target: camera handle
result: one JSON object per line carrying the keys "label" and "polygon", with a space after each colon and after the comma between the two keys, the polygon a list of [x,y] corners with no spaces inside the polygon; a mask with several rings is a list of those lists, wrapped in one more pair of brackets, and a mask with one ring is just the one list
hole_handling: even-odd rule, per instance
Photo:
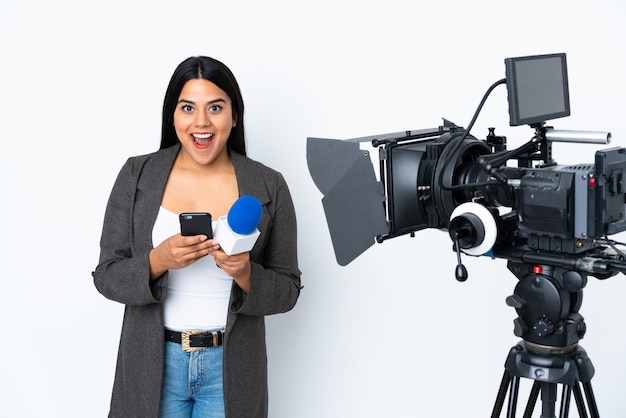
{"label": "camera handle", "polygon": [[462,264],[461,255],[460,242],[460,238],[458,234],[453,239],[454,245],[454,249],[457,255],[457,266],[455,270],[455,277],[457,281],[462,282],[467,281],[468,275],[467,268]]}

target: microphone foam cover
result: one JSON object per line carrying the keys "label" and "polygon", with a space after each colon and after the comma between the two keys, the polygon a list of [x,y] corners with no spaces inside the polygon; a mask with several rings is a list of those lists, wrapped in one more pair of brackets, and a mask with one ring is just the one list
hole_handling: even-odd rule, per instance
{"label": "microphone foam cover", "polygon": [[246,235],[251,234],[257,227],[260,221],[262,213],[262,206],[258,199],[252,196],[245,195],[237,199],[228,212],[227,219],[228,224],[233,231],[239,234]]}

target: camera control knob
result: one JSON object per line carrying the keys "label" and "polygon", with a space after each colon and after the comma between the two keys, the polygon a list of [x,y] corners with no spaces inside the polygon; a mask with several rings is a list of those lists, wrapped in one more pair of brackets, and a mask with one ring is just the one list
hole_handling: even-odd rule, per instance
{"label": "camera control knob", "polygon": [[578,337],[580,338],[583,338],[586,332],[586,324],[583,322],[579,322],[576,329]]}
{"label": "camera control knob", "polygon": [[544,337],[549,335],[553,333],[555,328],[551,320],[545,317],[541,317],[543,318],[538,319],[533,326],[533,333],[540,337]]}
{"label": "camera control knob", "polygon": [[584,288],[586,284],[586,280],[584,276],[582,276],[579,272],[575,271],[569,271],[564,273],[562,278],[563,280],[564,287],[571,292],[575,292],[579,291]]}

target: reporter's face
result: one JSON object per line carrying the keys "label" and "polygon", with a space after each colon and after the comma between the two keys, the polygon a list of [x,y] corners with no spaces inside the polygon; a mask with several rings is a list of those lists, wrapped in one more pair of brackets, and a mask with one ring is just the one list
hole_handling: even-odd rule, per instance
{"label": "reporter's face", "polygon": [[195,162],[204,165],[209,164],[220,158],[227,158],[227,141],[232,128],[236,125],[236,120],[232,112],[231,101],[227,94],[213,83],[204,79],[193,79],[186,82],[181,91],[174,113],[174,128],[182,147],[182,151]]}

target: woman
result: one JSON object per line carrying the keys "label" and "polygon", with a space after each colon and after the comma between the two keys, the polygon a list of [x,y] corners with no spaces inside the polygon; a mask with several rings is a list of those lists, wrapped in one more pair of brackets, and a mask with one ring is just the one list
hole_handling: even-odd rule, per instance
{"label": "woman", "polygon": [[[267,373],[264,316],[292,310],[300,293],[300,273],[297,262],[295,213],[287,185],[280,173],[246,157],[244,134],[244,106],[239,87],[231,71],[219,61],[206,57],[192,57],[182,62],[174,72],[165,95],[163,110],[161,147],[158,152],[129,159],[119,173],[108,202],[101,240],[100,261],[93,274],[96,287],[106,297],[126,305],[109,417],[139,417],[218,416],[249,418],[267,416]],[[183,236],[179,233],[178,214],[185,212],[209,212],[215,220],[225,215],[240,195],[252,195],[261,202],[263,210],[258,228],[260,236],[251,251],[228,256],[220,247],[218,242],[203,235]]]}

